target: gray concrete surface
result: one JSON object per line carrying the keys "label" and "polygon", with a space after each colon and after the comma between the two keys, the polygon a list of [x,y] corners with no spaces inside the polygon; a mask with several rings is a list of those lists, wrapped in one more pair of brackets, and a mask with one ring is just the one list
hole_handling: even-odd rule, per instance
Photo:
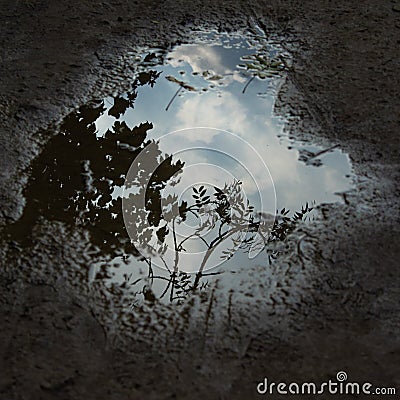
{"label": "gray concrete surface", "polygon": [[[274,267],[272,282],[261,271],[252,271],[258,278],[242,285],[265,285],[265,299],[261,302],[227,299],[217,282],[210,294],[192,299],[179,309],[161,305],[125,312],[123,292],[109,296],[101,287],[88,289],[80,263],[87,256],[79,233],[71,237],[61,224],[41,222],[32,234],[36,245],[27,253],[5,239],[1,243],[0,338],[1,360],[0,397],[6,399],[167,399],[237,399],[256,398],[255,384],[267,375],[271,380],[302,381],[329,379],[342,369],[355,381],[370,381],[379,386],[400,386],[399,307],[399,163],[399,59],[400,5],[398,1],[279,1],[229,2],[83,1],[74,3],[60,0],[1,1],[0,23],[1,206],[0,224],[5,227],[20,216],[24,205],[23,191],[31,162],[49,138],[47,127],[55,126],[67,113],[89,99],[124,90],[130,80],[132,61],[128,54],[140,45],[167,47],[179,42],[190,42],[195,27],[214,27],[224,30],[245,30],[258,22],[269,35],[279,35],[295,61],[278,95],[275,113],[290,116],[286,129],[292,136],[325,145],[338,144],[350,154],[355,174],[355,190],[345,198],[348,204],[321,205],[319,220],[312,226],[303,226],[288,239],[286,253]],[[300,241],[305,258],[297,254]]]}

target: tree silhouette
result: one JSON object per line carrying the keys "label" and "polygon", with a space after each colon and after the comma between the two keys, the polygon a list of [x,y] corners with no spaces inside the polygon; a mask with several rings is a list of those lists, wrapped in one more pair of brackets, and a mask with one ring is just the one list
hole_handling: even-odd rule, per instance
{"label": "tree silhouette", "polygon": [[[242,194],[240,181],[235,181],[230,184],[226,183],[223,188],[213,187],[213,193],[209,193],[208,189],[203,185],[192,188],[192,202],[182,200],[179,204],[177,196],[170,195],[161,202],[162,193],[158,192],[154,198],[147,197],[143,211],[137,209],[137,199],[143,195],[140,190],[128,196],[128,200],[125,204],[124,212],[133,218],[125,218],[133,224],[130,231],[134,243],[149,256],[143,258],[148,263],[150,284],[143,289],[147,294],[151,289],[151,284],[156,278],[166,281],[166,286],[160,297],[168,295],[170,301],[179,300],[199,288],[204,288],[205,282],[201,283],[203,277],[220,273],[221,272],[206,272],[208,262],[213,254],[219,250],[221,261],[226,261],[233,257],[236,251],[241,250],[251,253],[258,253],[265,250],[270,262],[279,255],[267,248],[270,243],[283,240],[312,209],[308,204],[292,216],[289,216],[289,210],[283,209],[275,217],[269,214],[257,213],[247,199]],[[205,250],[194,274],[189,274],[181,270],[180,255],[186,252],[186,243],[192,239],[197,239],[203,243]],[[179,240],[177,236],[177,226],[185,222],[189,214],[193,215],[199,222],[194,232]],[[169,277],[154,275],[151,262],[158,258],[169,273]],[[175,257],[166,257],[167,247],[166,240],[169,235]],[[161,220],[165,224],[158,229]],[[212,231],[211,239],[206,239]],[[143,182],[148,181],[145,176]],[[150,217],[154,213],[156,218]],[[153,207],[156,202],[158,207]],[[144,186],[141,190],[147,190]],[[148,224],[143,223],[147,219]]]}

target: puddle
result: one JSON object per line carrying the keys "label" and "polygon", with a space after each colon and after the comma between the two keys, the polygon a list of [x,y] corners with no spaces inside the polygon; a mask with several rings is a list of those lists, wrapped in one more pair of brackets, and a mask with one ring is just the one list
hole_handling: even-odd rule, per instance
{"label": "puddle", "polygon": [[204,288],[211,276],[227,271],[245,271],[251,265],[268,265],[277,255],[268,244],[283,240],[300,219],[313,219],[312,205],[342,200],[336,193],[350,189],[350,164],[348,156],[335,146],[329,149],[291,141],[284,134],[282,120],[273,115],[274,98],[290,61],[279,46],[231,36],[204,35],[198,44],[179,46],[167,53],[151,49],[139,59],[140,71],[133,79],[130,92],[86,104],[64,120],[59,134],[53,137],[33,164],[25,194],[27,203],[22,217],[9,231],[12,239],[24,241],[29,246],[29,232],[39,219],[63,222],[72,228],[88,232],[93,251],[93,261],[88,272],[88,280],[104,279],[110,284],[123,284],[130,287],[138,302],[155,297],[168,301],[179,300],[194,288]]}

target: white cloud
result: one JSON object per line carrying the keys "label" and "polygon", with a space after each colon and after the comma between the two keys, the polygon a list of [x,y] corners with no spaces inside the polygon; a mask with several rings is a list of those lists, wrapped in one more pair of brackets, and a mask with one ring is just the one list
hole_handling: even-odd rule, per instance
{"label": "white cloud", "polygon": [[226,85],[234,81],[245,82],[246,78],[241,75],[236,69],[233,69],[225,63],[217,47],[204,45],[188,45],[184,46],[181,46],[168,54],[169,64],[177,69],[182,68],[182,63],[188,64],[193,72],[200,74],[204,72],[209,71],[211,75],[218,75],[224,77],[223,82]]}

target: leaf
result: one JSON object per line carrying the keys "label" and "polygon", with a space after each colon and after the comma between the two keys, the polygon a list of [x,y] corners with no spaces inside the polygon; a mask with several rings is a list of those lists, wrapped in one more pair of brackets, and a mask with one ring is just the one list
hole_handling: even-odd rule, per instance
{"label": "leaf", "polygon": [[156,233],[158,240],[162,243],[164,243],[166,235],[170,232],[169,231],[167,227],[167,225],[163,226],[165,227],[162,227],[156,231]]}
{"label": "leaf", "polygon": [[130,101],[122,97],[118,96],[117,95],[114,99],[114,106],[109,109],[108,114],[118,119],[121,115],[123,115],[130,106]]}
{"label": "leaf", "polygon": [[161,72],[159,72],[151,70],[152,71],[144,72],[140,72],[137,78],[135,83],[137,83],[142,86],[146,84],[148,84],[152,87],[153,87],[155,83],[157,78],[160,76]]}
{"label": "leaf", "polygon": [[156,299],[155,295],[154,294],[150,288],[145,288],[143,292],[144,299],[149,302],[151,303],[155,303]]}
{"label": "leaf", "polygon": [[179,207],[179,214],[183,221],[185,221],[186,220],[187,206],[188,203],[186,201],[182,201],[180,206]]}
{"label": "leaf", "polygon": [[102,101],[98,103],[97,107],[95,106],[84,105],[80,107],[78,112],[77,115],[79,118],[81,123],[87,126],[95,122],[102,114],[105,111],[104,102]]}
{"label": "leaf", "polygon": [[189,91],[198,91],[192,86],[191,86],[183,81],[179,80],[176,78],[172,76],[166,76],[166,79],[171,82],[176,83],[183,88]]}
{"label": "leaf", "polygon": [[138,126],[130,129],[124,121],[122,122],[116,121],[113,126],[114,132],[118,135],[117,139],[121,142],[126,143],[134,147],[139,147],[143,143],[147,136],[147,131],[153,128],[153,124],[148,122],[142,123]]}
{"label": "leaf", "polygon": [[144,62],[146,63],[154,61],[157,57],[155,53],[150,53],[146,55],[143,61]]}
{"label": "leaf", "polygon": [[223,76],[219,75],[214,75],[209,77],[208,76],[208,80],[215,81],[223,79]]}

